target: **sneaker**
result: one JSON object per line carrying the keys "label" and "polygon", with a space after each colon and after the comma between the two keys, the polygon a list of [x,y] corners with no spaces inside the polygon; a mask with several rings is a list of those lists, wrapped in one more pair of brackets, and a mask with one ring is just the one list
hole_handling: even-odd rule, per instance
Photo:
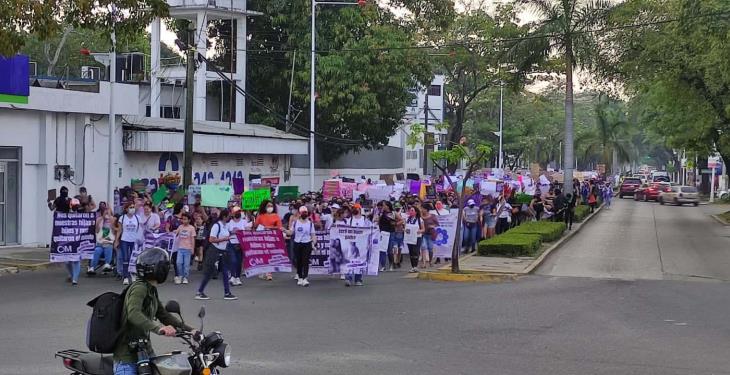
{"label": "sneaker", "polygon": [[383,267],[380,267],[379,272],[385,272],[385,269],[387,268]]}
{"label": "sneaker", "polygon": [[293,279],[298,280],[299,280],[299,278],[298,274],[294,274],[294,275]]}
{"label": "sneaker", "polygon": [[304,287],[308,287],[310,284],[306,278],[304,279],[303,280],[301,284]]}
{"label": "sneaker", "polygon": [[364,285],[362,281],[357,281],[355,284],[355,286],[362,286]]}
{"label": "sneaker", "polygon": [[344,274],[340,274],[340,280],[346,280],[346,275]]}
{"label": "sneaker", "polygon": [[188,278],[183,278],[182,280],[182,284],[189,284],[189,282]]}
{"label": "sneaker", "polygon": [[273,279],[273,278],[272,274],[267,274],[266,276],[266,280],[268,281],[272,281]]}
{"label": "sneaker", "polygon": [[352,285],[350,280],[348,279],[346,280],[345,281],[345,285],[346,287],[350,287]]}
{"label": "sneaker", "polygon": [[78,286],[78,282],[76,281],[72,281],[72,286]]}
{"label": "sneaker", "polygon": [[234,294],[229,293],[224,296],[224,300],[236,300],[239,298],[233,295]]}
{"label": "sneaker", "polygon": [[419,270],[415,267],[412,267],[409,271],[409,273],[417,273],[418,271]]}
{"label": "sneaker", "polygon": [[87,275],[95,275],[96,273],[94,267],[89,266],[87,270]]}
{"label": "sneaker", "polygon": [[200,293],[196,293],[195,298],[197,300],[208,300],[210,299],[206,294],[202,293],[198,292]]}
{"label": "sneaker", "polygon": [[105,273],[107,273],[111,271],[112,270],[112,266],[109,264],[105,264],[103,267],[102,271]]}
{"label": "sneaker", "polygon": [[136,276],[132,275],[130,278],[131,282],[135,282],[136,280]]}
{"label": "sneaker", "polygon": [[388,270],[388,272],[393,272],[395,268],[393,267],[395,266],[391,265]]}
{"label": "sneaker", "polygon": [[439,264],[441,263],[441,259],[440,258],[436,258],[435,263],[435,264]]}
{"label": "sneaker", "polygon": [[174,284],[178,285],[181,284],[181,277],[177,276],[175,276],[174,279]]}
{"label": "sneaker", "polygon": [[303,286],[304,279],[297,279],[297,285],[299,286]]}
{"label": "sneaker", "polygon": [[236,278],[234,277],[230,277],[229,280],[229,284],[232,285],[236,285]]}
{"label": "sneaker", "polygon": [[122,282],[123,286],[124,284],[125,286],[130,284],[130,282],[129,278],[124,278]]}
{"label": "sneaker", "polygon": [[236,281],[237,285],[239,286],[243,285],[243,284],[240,278],[238,277],[237,276]]}

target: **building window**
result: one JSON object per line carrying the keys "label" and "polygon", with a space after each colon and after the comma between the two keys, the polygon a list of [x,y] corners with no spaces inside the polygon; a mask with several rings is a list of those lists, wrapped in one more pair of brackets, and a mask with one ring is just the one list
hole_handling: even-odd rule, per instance
{"label": "building window", "polygon": [[255,156],[252,158],[251,165],[251,166],[256,167],[262,167],[264,164],[264,160],[263,156]]}
{"label": "building window", "polygon": [[428,95],[431,96],[441,96],[441,86],[439,85],[431,85],[428,90]]}
{"label": "building window", "polygon": [[409,160],[415,160],[419,158],[419,151],[417,150],[414,150],[410,151],[406,151],[406,159]]}
{"label": "building window", "polygon": [[[177,119],[181,119],[181,108],[178,106],[160,106],[160,117],[162,118]],[[151,108],[148,104],[146,107],[146,117],[151,117]]]}

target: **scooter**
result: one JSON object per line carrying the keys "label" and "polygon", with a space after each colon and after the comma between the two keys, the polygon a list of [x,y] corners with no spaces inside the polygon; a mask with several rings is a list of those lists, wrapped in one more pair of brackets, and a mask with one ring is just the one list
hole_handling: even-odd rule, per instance
{"label": "scooter", "polygon": [[[189,348],[189,352],[177,351],[157,356],[149,356],[149,343],[146,339],[129,343],[138,353],[138,375],[221,375],[221,368],[229,367],[231,360],[231,348],[224,341],[220,332],[215,331],[203,336],[203,319],[205,315],[205,308],[201,307],[198,316],[201,322],[200,332],[190,332],[178,331],[176,337],[182,339]],[[112,355],[70,349],[57,352],[54,356],[62,359],[64,367],[71,371],[70,375],[113,375],[113,362]],[[177,314],[182,319],[179,303],[175,301],[169,301],[165,307],[168,312]]]}

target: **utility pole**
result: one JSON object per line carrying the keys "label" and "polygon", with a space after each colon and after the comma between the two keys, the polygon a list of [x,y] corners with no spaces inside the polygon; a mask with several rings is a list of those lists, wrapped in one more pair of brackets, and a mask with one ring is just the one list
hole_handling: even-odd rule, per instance
{"label": "utility pole", "polygon": [[188,22],[188,37],[186,81],[186,112],[184,136],[183,174],[183,188],[187,189],[192,183],[193,138],[194,131],[193,122],[194,90],[195,82],[195,63],[196,57],[194,26],[192,22]]}
{"label": "utility pole", "polygon": [[429,140],[430,139],[429,134],[428,128],[429,114],[429,104],[428,106],[429,98],[428,90],[427,88],[424,103],[424,135],[423,166],[423,176],[428,175],[428,149],[430,145]]}
{"label": "utility pole", "polygon": [[500,81],[500,99],[499,122],[499,163],[498,168],[503,168],[503,88],[504,86],[502,81]]}
{"label": "utility pole", "polygon": [[116,115],[114,105],[114,89],[116,78],[116,44],[115,21],[115,13],[116,9],[113,2],[112,5],[112,22],[111,41],[112,43],[111,50],[109,54],[109,64],[110,72],[109,76],[110,88],[109,125],[108,152],[108,182],[107,201],[109,206],[114,207],[114,187],[112,182],[114,173],[113,169],[114,151],[114,141],[116,129]]}

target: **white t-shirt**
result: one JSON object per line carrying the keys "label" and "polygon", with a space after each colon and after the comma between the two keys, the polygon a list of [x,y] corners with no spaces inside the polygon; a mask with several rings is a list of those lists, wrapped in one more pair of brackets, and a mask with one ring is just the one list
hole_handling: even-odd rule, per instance
{"label": "white t-shirt", "polygon": [[498,218],[506,218],[511,216],[511,213],[512,207],[509,203],[505,202],[501,210],[498,215]]}
{"label": "white t-shirt", "polygon": [[333,220],[334,220],[333,216],[330,214],[323,214],[320,216],[320,220],[324,226],[325,230],[329,230],[333,224]]}
{"label": "white t-shirt", "polygon": [[[211,228],[210,237],[221,238],[230,236],[230,233],[225,224],[220,221],[216,222]],[[220,250],[226,250],[227,245],[229,241],[227,240],[222,242],[212,243],[216,248]]]}
{"label": "white t-shirt", "polygon": [[313,225],[310,220],[306,220],[306,222],[301,222],[300,220],[296,220],[294,223],[292,228],[293,232],[293,238],[295,243],[309,243],[313,240],[311,239],[314,229]]}
{"label": "white t-shirt", "polygon": [[140,227],[142,224],[142,222],[138,216],[134,214],[131,218],[126,214],[120,218],[120,222],[122,227],[121,241],[130,242],[137,242],[140,236]]}
{"label": "white t-shirt", "polygon": [[142,215],[139,218],[142,224],[146,230],[153,231],[153,228],[157,228],[154,230],[158,231],[160,227],[161,223],[160,217],[159,215],[155,213],[151,213],[149,217]]}
{"label": "white t-shirt", "polygon": [[[242,219],[238,220],[238,222],[235,221],[235,219],[231,219],[226,225],[226,229],[232,234],[234,233],[234,229],[241,230],[245,230],[246,228],[246,221]],[[230,240],[230,243],[235,244],[239,244],[238,238],[234,235]],[[249,224],[249,230],[250,228],[250,222]]]}

